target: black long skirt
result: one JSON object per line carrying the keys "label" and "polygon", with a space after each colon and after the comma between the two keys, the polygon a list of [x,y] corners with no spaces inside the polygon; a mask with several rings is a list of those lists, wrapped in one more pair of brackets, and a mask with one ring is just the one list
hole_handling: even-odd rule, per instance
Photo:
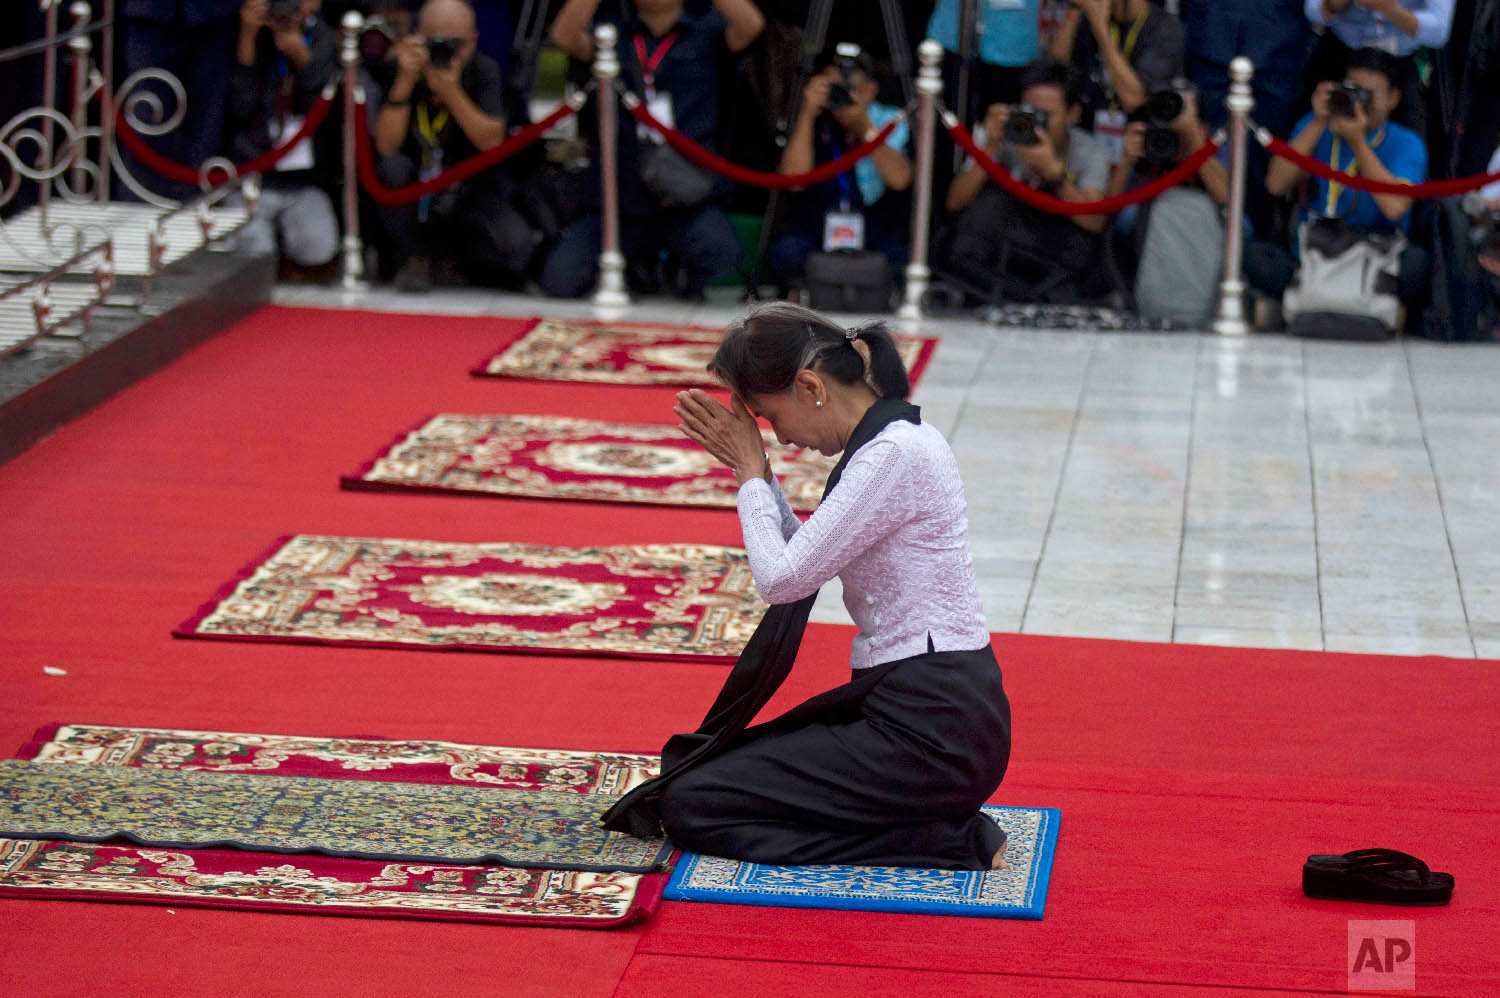
{"label": "black long skirt", "polygon": [[850,683],[809,700],[775,720],[746,730],[740,743],[687,772],[666,788],[662,821],[671,839],[682,847],[710,855],[773,864],[852,864],[987,869],[1006,839],[1000,828],[978,810],[1002,781],[1010,754],[1010,708],[991,647],[971,651],[931,652],[856,672]]}

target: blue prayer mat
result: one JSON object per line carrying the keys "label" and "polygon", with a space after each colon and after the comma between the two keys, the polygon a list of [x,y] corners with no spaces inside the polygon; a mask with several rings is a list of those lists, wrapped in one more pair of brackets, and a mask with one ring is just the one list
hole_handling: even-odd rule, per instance
{"label": "blue prayer mat", "polygon": [[663,895],[663,899],[769,906],[842,909],[1041,920],[1043,913],[1060,820],[1058,809],[988,806],[982,810],[1007,832],[1006,870],[983,871],[837,865],[780,866],[751,863],[684,852]]}

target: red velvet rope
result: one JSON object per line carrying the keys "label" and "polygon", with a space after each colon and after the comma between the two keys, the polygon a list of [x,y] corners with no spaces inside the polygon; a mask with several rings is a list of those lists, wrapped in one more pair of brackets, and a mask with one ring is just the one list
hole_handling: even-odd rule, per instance
{"label": "red velvet rope", "polygon": [[856,146],[839,158],[808,171],[797,174],[771,173],[747,169],[709,151],[686,136],[655,119],[636,95],[626,93],[624,97],[627,110],[638,121],[660,134],[675,149],[700,166],[736,182],[764,188],[784,190],[807,187],[829,180],[850,169],[859,161],[873,154],[886,140],[901,121],[901,117],[893,118],[869,141]]}
{"label": "red velvet rope", "polygon": [[[137,133],[131,128],[123,107],[116,113],[116,133],[141,164],[164,178],[187,185],[197,186],[201,183],[199,170],[175,162],[159,154]],[[265,173],[320,127],[332,107],[333,101],[331,96],[321,93],[311,106],[302,125],[290,139],[250,160],[235,167],[235,175],[240,176],[252,173]],[[229,172],[219,165],[208,169],[206,178],[215,185],[229,178]]]}
{"label": "red velvet rope", "polygon": [[575,106],[564,103],[544,118],[525,127],[496,146],[470,157],[427,180],[396,188],[387,187],[380,182],[364,104],[360,101],[355,108],[357,160],[361,184],[372,198],[381,205],[394,206],[409,204],[423,197],[440,192],[489,168],[535,142],[559,122],[578,112]]}
{"label": "red velvet rope", "polygon": [[1319,160],[1303,153],[1282,139],[1257,130],[1257,137],[1271,153],[1286,159],[1304,171],[1350,188],[1373,194],[1387,194],[1420,199],[1435,198],[1465,193],[1477,189],[1500,179],[1500,172],[1455,179],[1414,184],[1383,182],[1338,170]]}
{"label": "red velvet rope", "polygon": [[1130,205],[1147,201],[1191,178],[1220,147],[1210,139],[1184,161],[1152,182],[1120,195],[1087,202],[1072,202],[1049,195],[1024,184],[1007,171],[974,142],[972,136],[950,114],[944,114],[945,127],[958,145],[981,166],[991,179],[1020,200],[1048,213],[1075,216],[1114,213]]}

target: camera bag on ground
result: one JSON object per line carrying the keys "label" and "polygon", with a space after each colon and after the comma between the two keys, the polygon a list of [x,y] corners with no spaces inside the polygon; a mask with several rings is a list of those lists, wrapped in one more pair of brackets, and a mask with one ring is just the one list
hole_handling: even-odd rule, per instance
{"label": "camera bag on ground", "polygon": [[690,162],[672,147],[663,143],[649,146],[641,154],[640,176],[642,182],[664,208],[692,207],[704,201],[714,192],[715,175]]}
{"label": "camera bag on ground", "polygon": [[889,262],[884,254],[871,251],[812,252],[806,259],[805,278],[810,300],[808,304],[814,309],[834,311],[885,312],[890,310],[894,288]]}
{"label": "camera bag on ground", "polygon": [[1303,223],[1299,233],[1301,260],[1296,282],[1284,292],[1283,307],[1290,334],[1314,338],[1373,341],[1388,339],[1400,331],[1403,315],[1397,287],[1402,255],[1407,243],[1400,232],[1375,233],[1352,227],[1338,219],[1321,218]]}
{"label": "camera bag on ground", "polygon": [[[1432,339],[1454,341],[1493,340],[1500,329],[1500,309],[1496,289],[1500,282],[1479,265],[1477,248],[1473,239],[1474,222],[1464,209],[1462,197],[1455,196],[1436,200],[1430,271],[1431,301],[1423,316],[1423,333]],[[1494,231],[1482,234],[1482,242],[1500,238],[1500,234]]]}
{"label": "camera bag on ground", "polygon": [[1166,320],[1190,326],[1202,325],[1213,315],[1222,274],[1224,231],[1218,208],[1205,192],[1179,187],[1164,192],[1151,203],[1141,222],[1146,230],[1140,253],[1134,291],[1137,307],[1143,319]]}

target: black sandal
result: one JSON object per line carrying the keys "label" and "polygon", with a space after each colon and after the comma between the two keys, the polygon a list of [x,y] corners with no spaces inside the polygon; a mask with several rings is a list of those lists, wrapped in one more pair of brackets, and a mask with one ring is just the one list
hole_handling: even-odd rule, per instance
{"label": "black sandal", "polygon": [[1449,873],[1431,871],[1423,861],[1403,852],[1379,848],[1358,850],[1340,855],[1310,855],[1303,868],[1302,888],[1305,895],[1312,898],[1404,905],[1436,906],[1450,903],[1455,878]]}

